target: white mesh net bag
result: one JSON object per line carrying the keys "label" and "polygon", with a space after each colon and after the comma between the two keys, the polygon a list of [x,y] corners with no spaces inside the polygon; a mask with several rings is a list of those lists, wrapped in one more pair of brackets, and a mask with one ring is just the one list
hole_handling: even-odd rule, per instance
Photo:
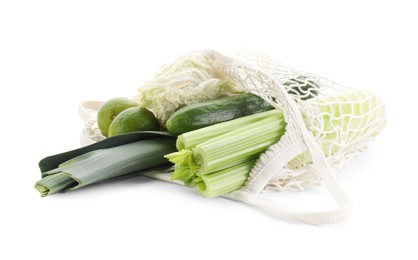
{"label": "white mesh net bag", "polygon": [[[239,52],[227,56],[212,50],[204,50],[191,53],[170,64],[164,66],[157,74],[163,75],[168,70],[182,70],[177,65],[185,62],[195,66],[197,56],[199,61],[198,66],[204,67],[205,73],[198,73],[199,82],[188,81],[181,78],[168,78],[160,77],[158,81],[149,81],[148,86],[170,84],[179,86],[177,92],[172,95],[165,93],[164,97],[178,99],[182,91],[190,90],[190,84],[195,91],[190,99],[184,100],[183,105],[189,104],[224,95],[222,91],[203,96],[198,93],[210,92],[212,82],[226,80],[236,83],[236,87],[225,86],[225,91],[231,93],[243,91],[255,94],[270,102],[273,106],[282,110],[287,124],[285,132],[279,142],[273,145],[259,157],[244,186],[240,189],[224,196],[261,208],[277,216],[284,216],[315,225],[338,223],[346,219],[351,209],[351,201],[334,178],[333,172],[340,170],[346,163],[365,150],[370,141],[382,130],[386,122],[385,109],[380,99],[370,91],[358,90],[341,86],[325,78],[289,68],[266,55],[256,52]],[[323,211],[307,212],[298,211],[284,207],[274,201],[263,198],[260,193],[267,190],[277,191],[294,190],[302,190],[313,183],[322,183],[327,189],[337,203],[337,208]],[[88,109],[98,109],[100,102],[84,102],[80,108],[80,114],[87,122],[82,135],[82,145],[103,139]],[[148,174],[156,179],[169,180],[170,172],[159,173]],[[158,115],[158,102],[152,109],[157,112],[157,116],[163,122],[167,119],[167,115]],[[144,97],[148,93],[140,93],[139,100]],[[159,100],[154,92],[153,100]],[[178,107],[168,108],[175,111]]]}

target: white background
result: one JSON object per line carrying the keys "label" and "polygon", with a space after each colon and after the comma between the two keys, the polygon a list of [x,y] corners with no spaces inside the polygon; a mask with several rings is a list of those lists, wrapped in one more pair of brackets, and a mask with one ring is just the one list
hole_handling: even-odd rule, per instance
{"label": "white background", "polygon": [[[416,243],[417,225],[418,172],[416,166],[417,126],[417,9],[410,1],[217,1],[155,1],[0,1],[0,34],[1,140],[0,237],[0,259],[234,259],[353,259],[366,258],[417,259]],[[141,84],[149,79],[160,66],[190,51],[202,48],[212,48],[224,52],[246,49],[263,51],[295,68],[319,74],[351,87],[372,89],[385,101],[389,120],[385,130],[366,151],[336,176],[355,202],[351,218],[343,224],[319,227],[276,219],[249,206],[222,198],[208,200],[200,197],[194,191],[180,186],[138,176],[98,184],[72,192],[41,198],[33,186],[41,176],[36,163],[43,157],[79,147],[79,135],[83,125],[77,114],[78,104],[85,100],[105,100],[118,96],[134,96]],[[319,185],[300,194],[290,193],[277,194],[277,199],[303,205],[307,196],[321,194]]]}

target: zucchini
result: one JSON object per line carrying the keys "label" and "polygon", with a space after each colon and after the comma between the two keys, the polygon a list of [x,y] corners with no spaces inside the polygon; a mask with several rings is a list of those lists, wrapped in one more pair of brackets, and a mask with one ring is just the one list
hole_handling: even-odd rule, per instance
{"label": "zucchini", "polygon": [[262,112],[274,109],[275,108],[259,96],[249,93],[231,96],[230,96],[214,100],[186,106],[178,110],[170,117],[166,123],[166,127],[169,133],[175,136],[177,136],[183,133],[191,131],[219,123],[245,116]]}

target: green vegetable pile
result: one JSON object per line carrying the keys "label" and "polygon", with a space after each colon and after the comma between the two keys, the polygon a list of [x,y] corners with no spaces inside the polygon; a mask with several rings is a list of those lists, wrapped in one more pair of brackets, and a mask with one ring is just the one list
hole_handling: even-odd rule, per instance
{"label": "green vegetable pile", "polygon": [[[223,195],[243,187],[258,158],[272,145],[278,142],[284,134],[287,125],[282,111],[255,94],[247,93],[235,83],[225,79],[218,79],[216,73],[210,68],[197,61],[172,68],[167,68],[158,74],[154,80],[145,85],[138,101],[126,98],[115,98],[108,101],[99,109],[97,120],[98,126],[105,139],[88,146],[45,158],[38,163],[43,177],[34,185],[43,197],[64,191],[77,189],[93,183],[120,176],[154,169],[158,167],[173,168],[171,179],[181,181],[185,186],[196,189],[202,195],[209,198]],[[325,132],[322,136],[321,148],[326,156],[338,153],[343,144],[361,138],[362,132],[357,130],[365,129],[370,120],[378,120],[378,118],[363,119],[363,115],[370,113],[377,105],[373,96],[369,91],[354,91],[345,95],[321,96],[320,85],[314,80],[305,76],[296,76],[283,83],[288,93],[298,97],[297,102],[308,102],[313,109],[323,115],[322,120]],[[345,134],[343,139],[335,140],[335,127]],[[306,155],[300,164],[309,163],[310,157]],[[316,135],[314,128],[311,132]]]}

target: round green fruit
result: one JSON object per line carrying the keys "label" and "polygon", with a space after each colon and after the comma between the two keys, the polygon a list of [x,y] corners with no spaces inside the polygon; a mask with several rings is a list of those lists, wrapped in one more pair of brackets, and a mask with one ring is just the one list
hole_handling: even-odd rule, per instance
{"label": "round green fruit", "polygon": [[118,114],[127,109],[134,107],[138,107],[138,103],[129,98],[121,97],[113,98],[104,103],[100,108],[97,115],[97,120],[98,126],[104,136],[108,136],[109,130],[111,124]]}
{"label": "round green fruit", "polygon": [[137,131],[156,131],[160,130],[160,126],[155,116],[152,112],[145,108],[137,107],[133,107],[125,110],[116,116],[110,126],[109,131],[109,137],[121,134]]}

